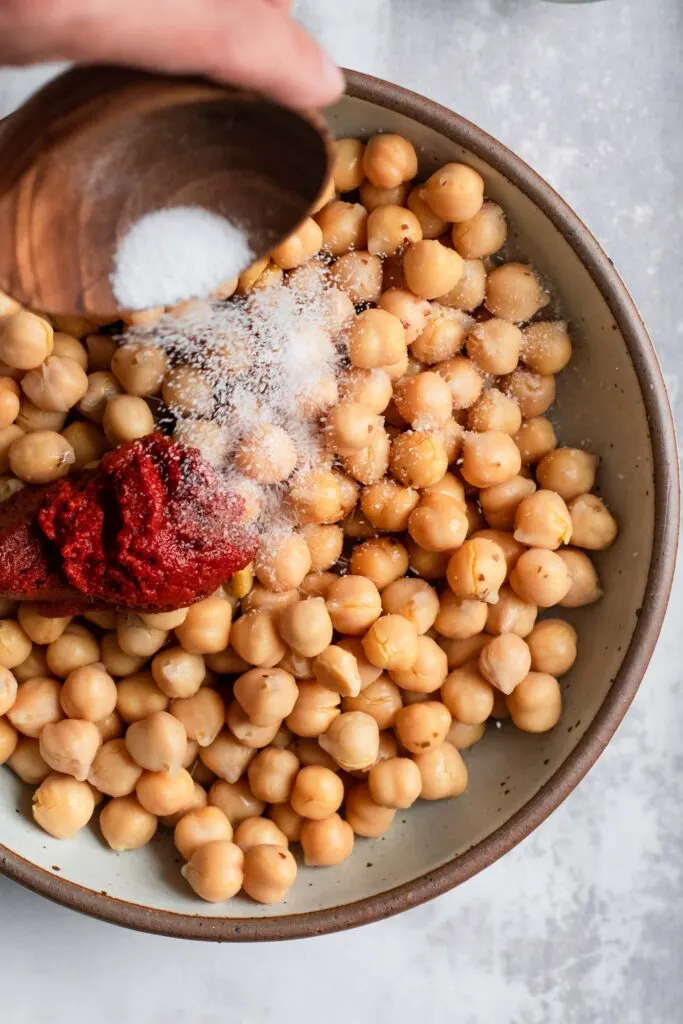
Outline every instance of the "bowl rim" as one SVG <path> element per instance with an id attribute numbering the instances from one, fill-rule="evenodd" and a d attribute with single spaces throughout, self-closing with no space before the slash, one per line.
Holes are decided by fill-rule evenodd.
<path id="1" fill-rule="evenodd" d="M 126 902 L 53 875 L 0 844 L 0 872 L 49 899 L 98 918 L 135 929 L 173 937 L 222 941 L 272 941 L 326 934 L 377 921 L 419 905 L 459 885 L 501 857 L 539 826 L 565 799 L 593 765 L 617 729 L 635 695 L 650 660 L 663 623 L 674 574 L 679 528 L 679 472 L 674 423 L 660 367 L 645 325 L 612 262 L 574 211 L 541 177 L 507 147 L 458 114 L 432 100 L 384 80 L 355 71 L 346 71 L 347 96 L 374 103 L 423 123 L 483 159 L 531 199 L 567 241 L 590 274 L 610 310 L 626 344 L 641 387 L 652 443 L 655 502 L 653 545 L 643 606 L 624 658 L 603 704 L 575 749 L 534 796 L 496 831 L 437 869 L 379 894 L 328 909 L 271 918 L 213 918 L 183 914 Z"/>

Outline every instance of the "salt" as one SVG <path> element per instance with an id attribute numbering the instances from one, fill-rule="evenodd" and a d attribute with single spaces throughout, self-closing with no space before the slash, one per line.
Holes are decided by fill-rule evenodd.
<path id="1" fill-rule="evenodd" d="M 221 284 L 237 275 L 253 261 L 254 255 L 242 230 L 225 218 L 200 207 L 179 206 L 149 213 L 136 222 L 120 242 L 111 281 L 113 293 L 121 308 L 137 310 L 174 304 L 184 299 L 206 296 Z"/>

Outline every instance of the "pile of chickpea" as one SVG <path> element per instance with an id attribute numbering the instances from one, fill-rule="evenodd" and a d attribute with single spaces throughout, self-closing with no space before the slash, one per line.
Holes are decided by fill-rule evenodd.
<path id="1" fill-rule="evenodd" d="M 575 628 L 559 617 L 538 619 L 539 610 L 585 606 L 602 596 L 590 555 L 616 540 L 616 522 L 594 489 L 597 458 L 584 450 L 559 446 L 547 412 L 555 397 L 555 376 L 569 363 L 572 347 L 565 322 L 539 319 L 550 298 L 532 267 L 500 258 L 507 231 L 504 210 L 484 197 L 484 181 L 470 166 L 449 163 L 419 185 L 416 150 L 406 138 L 383 133 L 367 141 L 339 140 L 333 190 L 320 210 L 266 260 L 223 289 L 223 298 L 255 288 L 295 287 L 297 276 L 330 265 L 330 335 L 347 347 L 347 362 L 316 410 L 329 459 L 288 495 L 299 527 L 263 543 L 256 560 L 205 601 L 164 615 L 90 611 L 79 620 L 43 617 L 35 605 L 2 601 L 0 628 L 0 760 L 34 788 L 33 819 L 55 838 L 71 838 L 88 824 L 98 803 L 101 834 L 114 851 L 135 850 L 152 840 L 159 823 L 172 830 L 188 884 L 203 900 L 224 901 L 241 891 L 264 904 L 283 900 L 298 871 L 289 844 L 299 843 L 306 865 L 337 865 L 351 854 L 356 837 L 379 837 L 416 799 L 437 800 L 462 794 L 469 778 L 461 752 L 482 739 L 488 721 L 506 719 L 531 734 L 550 730 L 561 718 L 561 678 L 578 654 Z M 3 500 L 25 484 L 45 483 L 98 460 L 109 447 L 153 431 L 160 399 L 173 408 L 178 371 L 169 371 L 163 351 L 141 344 L 123 347 L 85 321 L 34 314 L 0 295 L 0 485 Z M 284 481 L 293 470 L 289 448 L 247 438 L 238 449 L 241 471 L 256 482 Z M 210 436 L 210 422 L 186 416 L 175 428 L 185 437 Z M 158 310 L 130 318 L 152 324 Z"/>

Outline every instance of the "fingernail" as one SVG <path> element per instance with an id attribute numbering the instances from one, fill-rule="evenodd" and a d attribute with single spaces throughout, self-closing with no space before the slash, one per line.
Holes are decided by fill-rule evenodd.
<path id="1" fill-rule="evenodd" d="M 328 55 L 323 54 L 320 85 L 325 94 L 325 98 L 324 102 L 332 102 L 338 99 L 340 95 L 344 92 L 346 87 L 345 78 L 341 70 L 336 63 Z"/>

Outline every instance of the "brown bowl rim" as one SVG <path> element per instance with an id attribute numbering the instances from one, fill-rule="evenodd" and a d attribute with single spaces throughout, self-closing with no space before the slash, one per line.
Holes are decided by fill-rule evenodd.
<path id="1" fill-rule="evenodd" d="M 354 71 L 346 71 L 347 94 L 409 116 L 463 146 L 493 166 L 533 201 L 566 239 L 589 272 L 610 309 L 624 339 L 640 383 L 650 430 L 654 461 L 655 515 L 652 555 L 641 613 L 620 669 L 603 704 L 578 745 L 551 778 L 510 820 L 484 839 L 443 866 L 385 892 L 338 907 L 274 918 L 209 918 L 166 911 L 130 903 L 85 888 L 38 867 L 0 844 L 0 871 L 35 892 L 64 905 L 112 923 L 166 936 L 221 941 L 268 941 L 298 938 L 330 933 L 377 921 L 417 906 L 461 884 L 508 852 L 546 819 L 570 793 L 596 761 L 621 722 L 643 678 L 662 625 L 673 580 L 679 523 L 679 476 L 674 424 L 662 375 L 651 340 L 629 294 L 606 254 L 576 214 L 542 178 L 506 147 L 466 119 L 431 100 L 389 82 Z"/>

